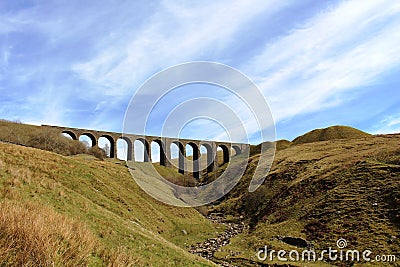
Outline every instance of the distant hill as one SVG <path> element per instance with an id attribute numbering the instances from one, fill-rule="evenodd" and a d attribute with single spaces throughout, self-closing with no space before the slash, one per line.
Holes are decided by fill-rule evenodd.
<path id="1" fill-rule="evenodd" d="M 282 150 L 287 148 L 293 145 L 293 143 L 292 142 L 287 140 L 282 139 L 274 142 L 276 151 Z M 267 144 L 265 145 L 269 146 L 273 143 L 267 141 L 267 142 L 261 144 L 255 145 L 251 145 L 250 148 L 250 156 L 253 156 L 259 154 L 261 151 L 262 144 Z"/>
<path id="2" fill-rule="evenodd" d="M 312 143 L 310 142 L 324 141 L 338 139 L 349 139 L 367 137 L 372 135 L 369 134 L 354 128 L 347 126 L 332 126 L 326 128 L 320 129 L 316 129 L 309 132 L 296 138 L 292 141 L 294 145 L 295 144 Z"/>
<path id="3" fill-rule="evenodd" d="M 293 143 L 287 140 L 281 139 L 283 140 L 280 140 L 276 141 L 276 149 L 277 151 L 285 149 L 291 146 L 292 146 Z"/>

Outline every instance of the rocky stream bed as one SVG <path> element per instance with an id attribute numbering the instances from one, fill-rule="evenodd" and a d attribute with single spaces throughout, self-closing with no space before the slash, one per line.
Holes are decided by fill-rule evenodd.
<path id="1" fill-rule="evenodd" d="M 210 260 L 214 259 L 214 253 L 221 247 L 226 245 L 230 243 L 230 239 L 234 236 L 242 232 L 245 226 L 244 223 L 241 223 L 223 222 L 223 218 L 219 217 L 208 216 L 207 218 L 213 222 L 226 226 L 226 228 L 224 232 L 218 234 L 218 236 L 214 238 L 210 238 L 202 242 L 197 243 L 191 246 L 190 252 Z M 231 267 L 236 266 L 226 262 L 219 262 L 220 266 Z"/>
<path id="2" fill-rule="evenodd" d="M 287 263 L 277 264 L 270 264 L 266 263 L 266 264 L 243 258 L 235 258 L 234 262 L 230 260 L 230 262 L 225 261 L 221 259 L 215 259 L 214 254 L 220 247 L 228 245 L 230 243 L 230 239 L 236 235 L 242 233 L 245 228 L 245 224 L 242 222 L 235 223 L 231 222 L 224 222 L 224 217 L 208 216 L 207 218 L 214 223 L 226 226 L 225 232 L 220 233 L 214 238 L 210 238 L 202 242 L 197 243 L 191 246 L 190 252 L 212 261 L 223 267 L 237 267 L 235 263 L 241 266 L 264 267 L 295 267 L 292 265 Z M 298 237 L 284 236 L 277 236 L 276 239 L 288 244 L 295 246 L 299 248 L 309 248 L 313 245 L 307 241 L 303 239 Z"/>

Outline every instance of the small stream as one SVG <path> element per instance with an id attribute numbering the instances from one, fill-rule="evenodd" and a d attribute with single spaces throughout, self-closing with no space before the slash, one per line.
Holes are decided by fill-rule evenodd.
<path id="1" fill-rule="evenodd" d="M 296 267 L 287 263 L 279 264 L 266 264 L 243 258 L 238 258 L 236 257 L 229 262 L 214 258 L 214 254 L 220 247 L 228 245 L 230 243 L 230 239 L 236 235 L 242 233 L 245 227 L 245 224 L 241 222 L 239 223 L 227 223 L 223 221 L 223 217 L 208 216 L 207 218 L 213 222 L 222 225 L 226 226 L 226 230 L 222 233 L 218 234 L 218 236 L 214 238 L 210 238 L 203 242 L 197 243 L 191 246 L 190 252 L 212 261 L 219 265 L 219 266 L 226 267 L 249 266 L 254 267 Z"/>
<path id="2" fill-rule="evenodd" d="M 202 242 L 197 243 L 191 246 L 190 252 L 194 254 L 198 255 L 211 261 L 214 257 L 214 253 L 221 247 L 226 245 L 230 243 L 230 239 L 236 235 L 243 232 L 244 227 L 244 223 L 229 223 L 223 222 L 223 218 L 219 217 L 208 216 L 207 218 L 213 222 L 219 224 L 226 226 L 226 230 L 218 235 L 218 236 L 214 238 L 210 238 Z M 233 267 L 236 265 L 232 265 L 226 262 L 221 262 L 219 266 L 228 267 Z"/>

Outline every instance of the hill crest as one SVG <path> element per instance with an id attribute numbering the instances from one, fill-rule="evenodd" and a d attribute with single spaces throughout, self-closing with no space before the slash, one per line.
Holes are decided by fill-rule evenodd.
<path id="1" fill-rule="evenodd" d="M 302 135 L 298 137 L 293 140 L 293 144 L 299 144 L 315 142 L 321 141 L 325 141 L 337 139 L 351 139 L 367 137 L 372 136 L 367 133 L 349 126 L 342 126 L 336 125 L 338 126 L 332 126 L 325 128 L 315 129 Z"/>

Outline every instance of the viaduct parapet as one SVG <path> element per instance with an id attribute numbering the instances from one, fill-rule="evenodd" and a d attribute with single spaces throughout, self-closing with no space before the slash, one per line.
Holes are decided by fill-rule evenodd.
<path id="1" fill-rule="evenodd" d="M 212 172 L 217 166 L 217 151 L 218 147 L 222 149 L 222 164 L 229 162 L 232 156 L 232 150 L 236 156 L 249 148 L 249 144 L 223 142 L 204 140 L 199 140 L 181 139 L 168 137 L 146 136 L 131 134 L 124 134 L 120 133 L 67 127 L 46 125 L 41 126 L 59 130 L 60 133 L 68 134 L 72 139 L 77 140 L 82 136 L 87 136 L 91 141 L 91 146 L 98 146 L 99 138 L 104 137 L 110 142 L 110 158 L 117 158 L 117 141 L 120 139 L 125 140 L 127 147 L 127 161 L 135 161 L 135 151 L 134 147 L 135 141 L 140 141 L 143 145 L 143 162 L 151 162 L 151 143 L 154 142 L 159 145 L 160 155 L 160 165 L 172 167 L 171 154 L 171 145 L 174 144 L 179 148 L 178 164 L 178 172 L 184 174 L 185 172 L 185 162 L 191 162 L 193 165 L 193 175 L 196 179 L 200 177 L 200 160 L 207 160 L 207 172 Z M 193 153 L 191 161 L 187 161 L 186 148 L 187 145 L 191 146 Z M 207 150 L 207 158 L 201 158 L 200 148 L 203 145 Z"/>

